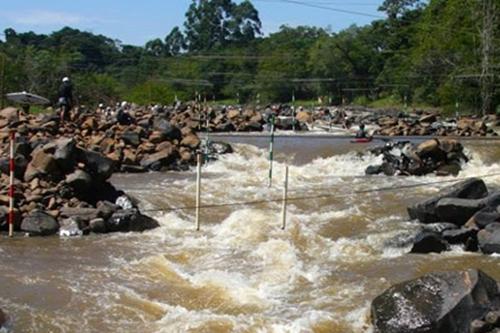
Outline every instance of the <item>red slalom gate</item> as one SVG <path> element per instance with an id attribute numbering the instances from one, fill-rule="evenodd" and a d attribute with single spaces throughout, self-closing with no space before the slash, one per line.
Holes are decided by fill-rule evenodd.
<path id="1" fill-rule="evenodd" d="M 10 156 L 9 167 L 10 171 L 9 196 L 9 214 L 8 218 L 9 230 L 9 237 L 13 237 L 14 219 L 14 194 L 15 190 L 14 185 L 14 170 L 15 168 L 14 155 L 15 135 L 15 131 L 10 131 Z"/>

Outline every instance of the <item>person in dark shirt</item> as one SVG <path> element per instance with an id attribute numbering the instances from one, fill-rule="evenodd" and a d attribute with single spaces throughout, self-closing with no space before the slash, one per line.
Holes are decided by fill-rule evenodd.
<path id="1" fill-rule="evenodd" d="M 58 104 L 61 110 L 60 116 L 62 121 L 69 120 L 69 112 L 73 106 L 73 87 L 68 77 L 64 77 L 62 80 L 62 83 L 59 89 L 59 95 Z"/>
<path id="2" fill-rule="evenodd" d="M 359 129 L 357 132 L 355 137 L 358 138 L 367 138 L 367 134 L 365 130 L 365 126 L 364 124 L 360 124 Z"/>

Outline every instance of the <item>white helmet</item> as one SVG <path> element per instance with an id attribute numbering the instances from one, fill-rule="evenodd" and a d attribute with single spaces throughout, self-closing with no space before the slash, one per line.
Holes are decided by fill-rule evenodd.
<path id="1" fill-rule="evenodd" d="M 64 77 L 62 80 L 62 82 L 68 82 L 71 80 L 67 77 Z"/>

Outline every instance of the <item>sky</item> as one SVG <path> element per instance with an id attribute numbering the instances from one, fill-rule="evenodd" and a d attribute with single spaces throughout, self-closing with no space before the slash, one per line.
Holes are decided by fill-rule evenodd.
<path id="1" fill-rule="evenodd" d="M 120 40 L 125 44 L 142 46 L 149 40 L 156 38 L 163 38 L 176 26 L 182 26 L 185 18 L 185 14 L 192 0 L 145 0 L 141 1 L 119 0 L 26 0 L 20 1 L 0 0 L 1 7 L 0 14 L 0 31 L 10 27 L 19 32 L 33 31 L 37 33 L 49 33 L 65 26 L 76 28 Z M 334 32 L 348 27 L 353 24 L 361 25 L 368 24 L 373 20 L 384 15 L 376 10 L 384 0 L 252 0 L 259 13 L 265 35 L 277 31 L 281 25 L 295 26 L 306 25 L 328 28 Z M 308 5 L 299 4 L 296 2 L 305 3 Z"/>

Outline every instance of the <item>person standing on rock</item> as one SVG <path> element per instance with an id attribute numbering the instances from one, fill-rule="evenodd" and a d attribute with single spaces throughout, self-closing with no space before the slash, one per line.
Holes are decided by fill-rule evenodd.
<path id="1" fill-rule="evenodd" d="M 65 120 L 69 120 L 69 113 L 73 105 L 73 87 L 68 77 L 64 77 L 62 80 L 62 83 L 59 89 L 59 95 L 58 104 L 60 108 L 60 113 L 61 123 Z"/>

